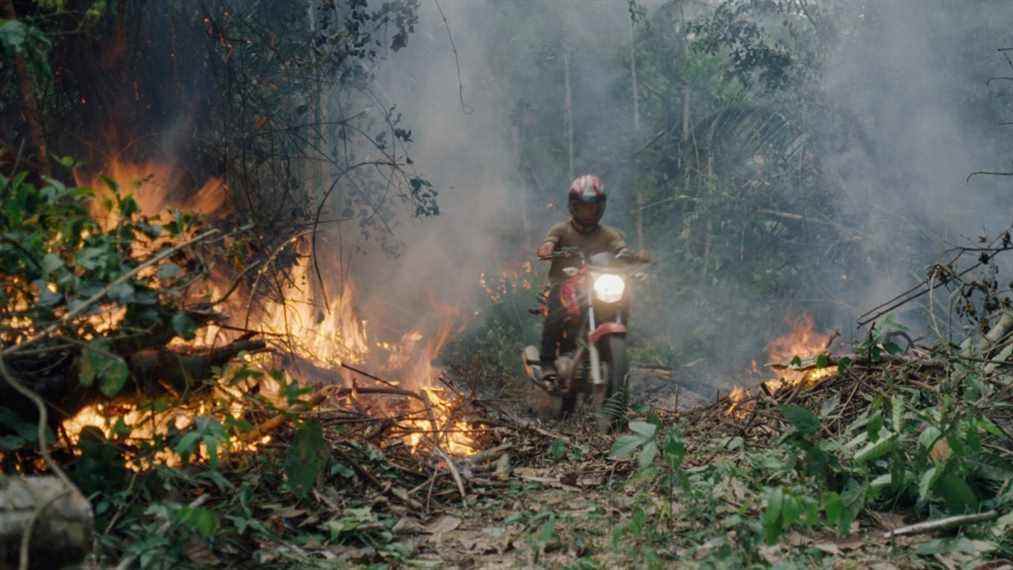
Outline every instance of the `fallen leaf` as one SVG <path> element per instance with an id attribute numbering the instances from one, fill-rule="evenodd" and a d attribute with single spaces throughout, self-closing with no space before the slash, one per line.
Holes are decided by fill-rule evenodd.
<path id="1" fill-rule="evenodd" d="M 843 552 L 841 550 L 836 544 L 832 543 L 814 543 L 812 547 L 825 553 L 835 556 L 843 556 Z"/>
<path id="2" fill-rule="evenodd" d="M 403 534 L 412 534 L 426 532 L 426 528 L 416 519 L 412 517 L 401 517 L 392 529 L 392 532 Z"/>
<path id="3" fill-rule="evenodd" d="M 853 534 L 845 538 L 835 542 L 838 547 L 844 550 L 852 550 L 860 548 L 864 545 L 864 540 L 862 536 L 858 534 Z"/>
<path id="4" fill-rule="evenodd" d="M 500 480 L 508 480 L 511 471 L 510 458 L 509 454 L 504 453 L 496 462 L 494 476 Z"/>
<path id="5" fill-rule="evenodd" d="M 904 517 L 897 513 L 872 511 L 870 513 L 873 518 L 882 529 L 888 531 L 896 529 L 905 526 Z"/>
<path id="6" fill-rule="evenodd" d="M 765 545 L 758 548 L 758 552 L 764 560 L 773 566 L 776 566 L 784 561 L 784 552 L 780 545 L 769 546 Z"/>
<path id="7" fill-rule="evenodd" d="M 460 526 L 461 522 L 459 518 L 449 515 L 445 515 L 425 526 L 425 532 L 438 535 L 455 530 Z"/>
<path id="8" fill-rule="evenodd" d="M 185 554 L 190 561 L 199 566 L 213 566 L 217 565 L 221 562 L 215 555 L 205 541 L 197 537 L 193 537 L 184 547 Z"/>

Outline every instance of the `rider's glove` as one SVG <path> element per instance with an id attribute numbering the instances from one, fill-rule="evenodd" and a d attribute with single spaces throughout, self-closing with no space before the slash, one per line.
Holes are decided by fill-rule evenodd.
<path id="1" fill-rule="evenodd" d="M 544 260 L 551 258 L 555 248 L 555 243 L 550 241 L 548 242 L 544 242 L 538 249 L 536 253 L 539 258 Z"/>

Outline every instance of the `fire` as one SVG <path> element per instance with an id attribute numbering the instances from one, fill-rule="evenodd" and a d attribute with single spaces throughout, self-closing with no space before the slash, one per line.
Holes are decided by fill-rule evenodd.
<path id="1" fill-rule="evenodd" d="M 533 287 L 534 267 L 530 260 L 515 265 L 509 265 L 500 271 L 497 275 L 493 274 L 481 273 L 479 283 L 489 300 L 494 304 L 498 304 L 505 298 L 521 290 L 529 290 Z"/>
<path id="2" fill-rule="evenodd" d="M 770 394 L 786 387 L 796 387 L 811 388 L 836 375 L 838 370 L 837 366 L 817 367 L 812 360 L 826 353 L 833 335 L 816 331 L 813 317 L 808 313 L 799 318 L 785 321 L 791 328 L 790 332 L 768 343 L 768 361 L 779 366 L 778 376 L 761 382 Z M 729 395 L 730 404 L 726 410 L 726 414 L 738 417 L 748 413 L 750 402 L 744 402 L 746 395 L 744 389 L 736 387 Z M 797 358 L 803 362 L 801 367 L 784 366 Z M 760 373 L 755 360 L 751 367 L 754 374 Z"/>
<path id="3" fill-rule="evenodd" d="M 92 404 L 79 411 L 75 416 L 64 421 L 62 425 L 71 443 L 77 444 L 85 428 L 98 429 L 106 439 L 127 444 L 149 442 L 155 437 L 166 436 L 173 430 L 181 432 L 193 427 L 198 417 L 209 417 L 223 424 L 229 419 L 242 418 L 248 407 L 243 400 L 243 394 L 251 389 L 253 380 L 248 379 L 235 384 L 219 386 L 211 394 L 165 410 L 132 402 L 112 402 Z M 171 466 L 182 465 L 182 458 L 171 449 L 166 448 L 149 457 L 126 453 L 127 467 L 138 471 L 150 468 L 155 461 Z M 222 445 L 221 452 L 251 452 L 271 441 L 271 435 L 266 435 L 253 442 L 244 441 L 239 435 L 232 435 Z M 209 451 L 203 443 L 199 445 L 201 457 L 207 458 Z"/>
<path id="4" fill-rule="evenodd" d="M 297 243 L 290 245 L 301 255 L 278 290 L 277 301 L 243 298 L 238 294 L 227 302 L 228 311 L 237 321 L 228 324 L 259 332 L 280 353 L 291 355 L 324 370 L 339 370 L 342 364 L 372 363 L 381 375 L 397 380 L 397 384 L 420 394 L 429 405 L 399 422 L 405 433 L 402 441 L 414 451 L 435 447 L 454 455 L 471 455 L 478 450 L 468 423 L 458 417 L 457 398 L 438 385 L 442 371 L 432 364 L 454 331 L 460 314 L 450 307 L 435 307 L 439 324 L 410 331 L 397 340 L 377 339 L 371 342 L 366 321 L 359 315 L 356 286 L 346 279 L 339 289 L 328 288 L 326 298 L 317 289 L 310 259 Z M 169 207 L 207 215 L 219 213 L 225 208 L 229 190 L 221 179 L 213 178 L 195 190 L 186 172 L 170 164 L 133 163 L 113 159 L 99 174 L 89 178 L 77 173 L 77 184 L 94 189 L 93 213 L 103 227 L 112 228 L 119 219 L 105 204 L 113 195 L 103 176 L 115 182 L 121 195 L 132 194 L 143 216 L 157 217 Z M 77 443 L 84 428 L 92 425 L 110 439 L 143 441 L 193 427 L 202 415 L 224 423 L 230 418 L 243 418 L 250 403 L 242 394 L 223 394 L 218 387 L 214 393 L 157 412 L 144 403 L 109 402 L 88 406 L 62 424 L 71 443 Z M 195 341 L 174 340 L 175 345 L 212 347 L 222 338 L 235 338 L 235 334 L 212 323 Z M 504 272 L 501 278 L 516 287 L 531 287 L 527 277 L 533 269 L 528 264 L 515 271 Z M 218 298 L 231 282 L 229 276 L 212 274 L 208 288 L 212 298 Z M 278 365 L 275 355 L 257 355 L 246 363 L 267 370 Z M 249 444 L 232 437 L 226 446 L 233 450 L 252 450 L 270 438 Z M 153 459 L 178 465 L 180 458 L 167 449 Z M 261 393 L 270 393 L 271 386 L 261 386 Z M 122 319 L 121 314 L 102 318 Z"/>
<path id="5" fill-rule="evenodd" d="M 772 341 L 768 346 L 769 361 L 773 363 L 788 363 L 797 357 L 801 359 L 811 359 L 826 353 L 832 335 L 816 331 L 813 317 L 808 313 L 793 321 L 789 319 L 787 323 L 793 328 L 789 333 Z M 803 370 L 784 369 L 779 372 L 779 377 L 765 382 L 766 386 L 772 393 L 785 386 L 793 387 L 801 385 L 806 388 L 812 388 L 837 373 L 837 366 L 829 366 L 821 368 L 813 367 Z"/>
<path id="6" fill-rule="evenodd" d="M 731 415 L 737 419 L 746 419 L 751 412 L 755 407 L 755 401 L 746 401 L 748 394 L 746 390 L 737 386 L 732 389 L 728 396 L 728 400 L 731 402 L 726 411 L 727 415 Z"/>
<path id="7" fill-rule="evenodd" d="M 336 368 L 343 362 L 360 363 L 369 351 L 369 342 L 365 321 L 358 318 L 355 307 L 355 287 L 348 281 L 341 291 L 333 292 L 326 305 L 314 298 L 310 285 L 315 276 L 311 273 L 309 260 L 305 257 L 292 270 L 290 283 L 284 286 L 284 303 L 269 302 L 264 308 L 258 322 L 252 327 L 265 333 L 268 338 L 278 335 L 285 339 L 282 350 L 292 353 L 321 367 Z"/>
<path id="8" fill-rule="evenodd" d="M 429 403 L 425 414 L 416 419 L 408 420 L 402 425 L 412 431 L 404 439 L 405 443 L 417 452 L 420 445 L 428 439 L 452 455 L 472 455 L 478 450 L 471 434 L 472 430 L 467 423 L 455 417 L 456 411 L 444 388 L 436 385 L 443 371 L 432 364 L 454 332 L 459 312 L 449 307 L 435 307 L 436 311 L 443 316 L 434 335 L 427 337 L 416 329 L 404 335 L 401 347 L 406 353 L 415 355 L 405 368 L 406 386 L 419 390 Z"/>
<path id="9" fill-rule="evenodd" d="M 92 213 L 106 230 L 114 226 L 119 220 L 118 213 L 109 210 L 104 203 L 113 197 L 112 190 L 103 178 L 114 181 L 121 195 L 133 195 L 142 215 L 156 217 L 163 213 L 169 208 L 177 208 L 191 212 L 207 215 L 223 212 L 229 192 L 223 180 L 217 177 L 209 179 L 194 191 L 192 186 L 187 184 L 187 177 L 184 170 L 173 165 L 154 162 L 133 163 L 114 158 L 105 166 L 99 175 L 89 176 L 75 170 L 75 181 L 79 186 L 91 188 L 95 193 L 95 199 L 92 203 Z"/>

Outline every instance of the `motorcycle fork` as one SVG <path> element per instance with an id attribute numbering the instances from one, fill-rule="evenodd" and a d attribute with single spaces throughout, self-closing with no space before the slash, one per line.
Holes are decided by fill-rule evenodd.
<path id="1" fill-rule="evenodd" d="M 591 378 L 592 385 L 603 385 L 605 381 L 602 376 L 600 362 L 600 355 L 597 345 L 591 341 L 591 336 L 597 328 L 594 310 L 593 285 L 592 277 L 589 273 L 588 277 L 589 281 L 588 292 L 588 316 L 587 320 L 588 324 L 587 337 L 587 344 L 590 358 Z"/>

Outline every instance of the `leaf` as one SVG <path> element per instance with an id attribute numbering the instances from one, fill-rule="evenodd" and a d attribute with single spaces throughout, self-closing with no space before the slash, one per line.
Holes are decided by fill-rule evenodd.
<path id="1" fill-rule="evenodd" d="M 625 460 L 632 456 L 636 451 L 645 441 L 640 436 L 634 435 L 623 435 L 616 439 L 611 449 L 609 458 L 613 460 Z"/>
<path id="2" fill-rule="evenodd" d="M 79 376 L 79 380 L 83 386 L 90 387 L 98 380 L 100 391 L 108 397 L 112 397 L 119 393 L 125 385 L 129 375 L 129 370 L 125 360 L 110 351 L 110 343 L 106 340 L 96 340 L 86 345 L 83 351 Z"/>
<path id="3" fill-rule="evenodd" d="M 108 297 L 118 302 L 125 304 L 132 302 L 135 291 L 134 287 L 129 283 L 123 282 L 125 283 L 120 283 L 110 288 L 108 292 Z"/>
<path id="4" fill-rule="evenodd" d="M 846 357 L 842 357 L 838 359 L 837 364 L 839 373 L 843 373 L 847 371 L 851 366 L 853 362 L 850 358 Z"/>
<path id="5" fill-rule="evenodd" d="M 634 433 L 640 435 L 645 440 L 653 438 L 656 432 L 657 426 L 654 424 L 642 421 L 632 421 L 629 425 L 630 430 Z"/>
<path id="6" fill-rule="evenodd" d="M 919 485 L 919 502 L 924 502 L 930 497 L 931 491 L 942 472 L 942 466 L 933 466 L 922 474 Z"/>
<path id="7" fill-rule="evenodd" d="M 191 340 L 195 337 L 197 326 L 196 322 L 185 312 L 177 312 L 171 319 L 171 324 L 174 330 L 178 335 L 186 340 Z"/>
<path id="8" fill-rule="evenodd" d="M 46 277 L 62 268 L 64 264 L 63 260 L 57 255 L 53 253 L 48 253 L 43 257 L 41 265 L 44 277 Z"/>
<path id="9" fill-rule="evenodd" d="M 27 35 L 27 27 L 21 21 L 13 20 L 5 20 L 0 26 L 0 45 L 6 50 L 18 54 L 22 53 Z"/>
<path id="10" fill-rule="evenodd" d="M 761 516 L 761 520 L 764 532 L 764 539 L 767 544 L 775 544 L 783 531 L 782 519 L 782 511 L 784 500 L 784 491 L 780 488 L 768 489 L 764 511 Z"/>
<path id="11" fill-rule="evenodd" d="M 886 455 L 892 451 L 897 441 L 897 435 L 886 430 L 883 430 L 882 436 L 879 440 L 869 443 L 854 455 L 854 461 L 858 463 L 863 463 L 873 461 Z"/>
<path id="12" fill-rule="evenodd" d="M 651 465 L 657 455 L 658 449 L 657 444 L 653 441 L 649 441 L 643 448 L 639 456 L 639 465 L 642 469 Z"/>
<path id="13" fill-rule="evenodd" d="M 674 429 L 668 432 L 664 448 L 664 452 L 665 458 L 671 468 L 676 469 L 681 466 L 685 456 L 686 450 L 685 444 Z"/>
<path id="14" fill-rule="evenodd" d="M 875 441 L 879 439 L 879 433 L 883 426 L 883 417 L 881 412 L 877 411 L 873 416 L 871 416 L 867 424 L 866 429 L 869 441 Z"/>
<path id="15" fill-rule="evenodd" d="M 8 435 L 0 437 L 0 450 L 9 451 L 14 451 L 26 446 L 28 442 L 27 440 L 19 436 L 13 435 Z"/>
<path id="16" fill-rule="evenodd" d="M 830 366 L 831 364 L 829 355 L 826 353 L 820 353 L 816 358 L 815 366 L 818 368 L 825 368 Z"/>
<path id="17" fill-rule="evenodd" d="M 785 495 L 783 499 L 782 508 L 782 512 L 783 526 L 786 528 L 799 520 L 802 512 L 802 506 L 798 499 L 790 495 Z"/>
<path id="18" fill-rule="evenodd" d="M 157 275 L 159 279 L 164 280 L 170 279 L 179 276 L 182 272 L 181 268 L 177 265 L 173 263 L 165 263 L 158 268 Z"/>
<path id="19" fill-rule="evenodd" d="M 201 439 L 201 434 L 197 431 L 190 431 L 183 436 L 174 448 L 174 452 L 179 455 L 186 457 L 193 453 L 196 447 L 197 442 Z"/>
<path id="20" fill-rule="evenodd" d="M 298 430 L 285 460 L 285 470 L 289 486 L 298 497 L 302 498 L 308 495 L 315 485 L 317 477 L 323 468 L 326 457 L 327 444 L 323 436 L 321 424 L 316 421 L 305 422 Z"/>
<path id="21" fill-rule="evenodd" d="M 892 401 L 892 418 L 893 428 L 897 433 L 901 433 L 903 428 L 903 423 L 904 401 L 903 396 L 899 394 L 893 396 Z"/>
<path id="22" fill-rule="evenodd" d="M 892 474 L 887 473 L 877 477 L 870 482 L 870 487 L 874 489 L 880 489 L 888 487 L 892 484 Z"/>
<path id="23" fill-rule="evenodd" d="M 330 470 L 331 475 L 339 475 L 347 479 L 355 478 L 355 472 L 350 468 L 346 465 L 340 462 L 335 462 L 332 466 Z"/>
<path id="24" fill-rule="evenodd" d="M 180 522 L 189 526 L 195 530 L 202 536 L 206 538 L 213 537 L 218 528 L 219 524 L 217 516 L 211 511 L 205 508 L 199 507 L 181 507 L 177 513 L 177 518 Z"/>
<path id="25" fill-rule="evenodd" d="M 968 483 L 962 478 L 953 473 L 947 473 L 939 478 L 938 484 L 935 488 L 938 494 L 944 501 L 950 510 L 957 513 L 970 512 L 976 509 L 978 504 L 978 498 Z"/>
<path id="26" fill-rule="evenodd" d="M 918 442 L 921 447 L 926 450 L 931 450 L 938 439 L 942 436 L 942 432 L 934 426 L 930 425 L 924 429 L 918 438 Z"/>
<path id="27" fill-rule="evenodd" d="M 827 522 L 839 530 L 841 529 L 842 518 L 844 515 L 844 507 L 843 502 L 839 494 L 835 492 L 830 492 L 823 495 L 823 508 L 826 514 Z M 848 529 L 846 529 L 840 533 L 845 534 Z"/>
<path id="28" fill-rule="evenodd" d="M 781 414 L 790 422 L 801 435 L 814 435 L 819 429 L 820 423 L 818 418 L 811 412 L 807 409 L 796 405 L 785 405 L 780 407 Z"/>

